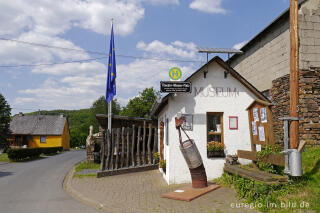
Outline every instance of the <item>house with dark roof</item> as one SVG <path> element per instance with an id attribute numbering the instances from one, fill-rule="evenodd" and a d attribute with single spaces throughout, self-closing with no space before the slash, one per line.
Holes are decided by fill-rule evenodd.
<path id="1" fill-rule="evenodd" d="M 20 147 L 24 146 L 31 147 L 63 147 L 64 150 L 68 150 L 70 147 L 70 134 L 69 130 L 68 119 L 62 115 L 25 115 L 22 113 L 17 114 L 19 115 L 15 115 L 10 123 L 10 129 L 12 133 L 12 137 L 9 141 L 11 147 Z"/>
<path id="2" fill-rule="evenodd" d="M 242 54 L 234 55 L 227 61 L 233 69 L 234 69 L 259 90 L 263 92 L 275 105 L 273 108 L 273 117 L 276 143 L 283 144 L 283 121 L 279 118 L 289 116 L 289 84 L 290 62 L 290 49 L 289 8 L 279 16 L 249 41 L 241 48 Z M 299 117 L 302 118 L 299 122 L 299 132 L 300 136 L 299 140 L 306 140 L 310 145 L 320 144 L 320 96 L 319 92 L 320 84 L 320 0 L 299 0 L 298 22 L 299 42 Z"/>
<path id="3" fill-rule="evenodd" d="M 268 103 L 270 103 L 268 99 L 252 85 L 238 73 L 227 65 L 220 57 L 215 57 L 195 72 L 184 81 L 192 83 L 192 93 L 185 93 L 169 94 L 162 98 L 162 100 L 154 104 L 152 108 L 152 115 L 157 116 L 159 130 L 158 135 L 160 158 L 166 161 L 166 170 L 163 176 L 168 184 L 175 184 L 191 182 L 189 171 L 188 167 L 179 149 L 179 137 L 178 132 L 175 127 L 175 117 L 179 117 L 183 115 L 186 119 L 183 126 L 187 133 L 195 142 L 201 155 L 208 179 L 216 178 L 222 176 L 225 160 L 224 156 L 231 154 L 236 154 L 238 149 L 245 150 L 251 150 L 250 133 L 248 114 L 247 107 L 251 105 L 253 101 L 258 99 Z M 219 152 L 219 156 L 211 156 L 208 147 L 211 143 L 225 148 Z M 248 161 L 241 159 L 241 163 L 248 163 Z M 183 135 L 183 140 L 187 140 L 187 136 Z"/>

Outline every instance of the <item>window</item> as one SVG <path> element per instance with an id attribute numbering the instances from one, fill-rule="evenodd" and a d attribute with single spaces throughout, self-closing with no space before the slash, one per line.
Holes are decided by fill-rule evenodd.
<path id="1" fill-rule="evenodd" d="M 40 143 L 46 143 L 46 136 L 40 136 Z"/>
<path id="2" fill-rule="evenodd" d="M 207 112 L 207 142 L 219 142 L 223 143 L 223 113 L 221 112 Z"/>
<path id="3" fill-rule="evenodd" d="M 16 137 L 16 142 L 20 143 L 21 141 L 21 137 L 19 136 Z"/>

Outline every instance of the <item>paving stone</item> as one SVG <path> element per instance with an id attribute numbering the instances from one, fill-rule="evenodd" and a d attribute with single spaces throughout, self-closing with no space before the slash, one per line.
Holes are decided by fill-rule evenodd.
<path id="1" fill-rule="evenodd" d="M 141 213 L 159 212 L 160 213 L 178 213 L 187 212 L 185 213 L 200 212 L 206 213 L 215 212 L 256 212 L 250 209 L 235 209 L 231 208 L 231 203 L 239 203 L 236 197 L 236 193 L 233 189 L 222 187 L 190 202 L 179 201 L 161 198 L 161 195 L 167 192 L 173 191 L 187 184 L 168 186 L 157 169 L 152 171 L 148 171 L 101 178 L 90 177 L 80 178 L 73 178 L 71 181 L 72 188 L 83 195 L 100 203 L 106 208 L 101 209 L 106 212 Z"/>

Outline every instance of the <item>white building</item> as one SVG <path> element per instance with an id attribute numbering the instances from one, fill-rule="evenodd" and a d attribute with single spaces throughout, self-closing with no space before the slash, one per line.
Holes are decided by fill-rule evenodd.
<path id="1" fill-rule="evenodd" d="M 175 117 L 186 115 L 191 130 L 186 131 L 190 138 L 194 139 L 202 158 L 207 174 L 208 180 L 222 176 L 225 157 L 207 158 L 207 142 L 212 141 L 218 141 L 224 143 L 225 147 L 224 151 L 225 155 L 232 154 L 236 154 L 238 149 L 245 150 L 251 150 L 250 134 L 247 108 L 255 99 L 259 99 L 270 102 L 260 92 L 234 70 L 227 65 L 220 57 L 215 57 L 185 80 L 192 83 L 192 93 L 175 94 L 169 94 L 163 98 L 160 103 L 156 103 L 152 109 L 152 114 L 158 117 L 158 125 L 160 128 L 160 123 L 164 124 L 163 156 L 166 161 L 166 173 L 163 175 L 168 184 L 174 184 L 191 182 L 191 177 L 186 163 L 179 148 L 179 141 L 178 132 L 175 127 Z M 229 119 L 234 119 L 231 127 L 229 123 Z M 159 148 L 161 136 L 159 129 Z M 183 140 L 187 139 L 183 133 Z M 240 162 L 245 164 L 245 161 Z M 236 118 L 238 124 L 236 125 Z"/>

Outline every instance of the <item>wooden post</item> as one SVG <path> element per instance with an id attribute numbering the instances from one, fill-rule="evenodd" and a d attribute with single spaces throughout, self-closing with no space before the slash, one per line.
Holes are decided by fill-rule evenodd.
<path id="1" fill-rule="evenodd" d="M 104 130 L 102 133 L 102 140 L 100 154 L 101 152 L 101 157 L 100 170 L 103 171 L 105 170 L 105 146 L 106 140 L 105 135 L 106 137 L 105 132 Z"/>
<path id="2" fill-rule="evenodd" d="M 129 165 L 129 157 L 130 159 L 129 152 L 130 148 L 129 139 L 130 128 L 128 126 L 127 129 L 127 138 L 126 153 L 126 166 L 128 169 Z"/>
<path id="3" fill-rule="evenodd" d="M 107 152 L 106 167 L 107 171 L 110 167 L 109 168 L 110 156 L 111 145 L 112 139 L 112 132 L 108 130 L 107 131 Z"/>
<path id="4" fill-rule="evenodd" d="M 118 169 L 119 159 L 119 149 L 120 135 L 120 128 L 117 128 L 116 145 L 115 143 L 116 152 L 116 156 L 115 169 Z"/>
<path id="5" fill-rule="evenodd" d="M 252 109 L 249 109 L 248 111 L 249 127 L 250 133 L 251 147 L 251 151 L 255 153 L 256 151 L 256 146 L 253 139 L 252 130 L 252 123 L 253 119 L 252 114 Z M 257 166 L 256 161 L 252 161 L 254 169 L 255 168 L 257 168 Z"/>
<path id="6" fill-rule="evenodd" d="M 160 123 L 160 148 L 159 146 L 160 150 L 160 160 L 164 160 L 163 152 L 164 146 L 164 123 L 162 120 Z"/>
<path id="7" fill-rule="evenodd" d="M 148 133 L 149 131 L 148 140 L 147 148 L 148 154 L 148 164 L 151 164 L 151 145 L 152 131 L 152 123 L 149 123 L 149 129 Z"/>
<path id="8" fill-rule="evenodd" d="M 138 134 L 137 139 L 137 164 L 139 167 L 141 163 L 140 158 L 140 136 L 141 128 L 139 125 L 138 129 L 138 133 L 137 136 Z"/>
<path id="9" fill-rule="evenodd" d="M 115 138 L 116 133 L 114 128 L 113 130 L 112 128 L 111 135 L 112 133 L 110 143 L 111 143 L 111 147 L 110 160 L 110 167 L 109 167 L 112 171 L 114 168 L 114 143 L 116 136 Z"/>
<path id="10" fill-rule="evenodd" d="M 299 87 L 298 83 L 299 79 L 299 53 L 298 21 L 298 0 L 290 0 L 290 117 L 298 117 L 299 92 Z M 295 149 L 298 147 L 299 133 L 299 121 L 292 120 L 290 127 L 290 148 Z"/>
<path id="11" fill-rule="evenodd" d="M 125 127 L 122 127 L 122 131 L 121 138 L 122 139 L 121 142 L 121 156 L 120 167 L 122 168 L 124 163 L 124 159 L 125 145 L 125 135 L 124 137 L 125 133 Z"/>
<path id="12" fill-rule="evenodd" d="M 157 151 L 157 150 L 158 142 L 157 144 L 158 138 L 158 134 L 157 133 L 158 129 L 156 128 L 154 128 L 154 140 L 153 149 L 153 153 L 154 155 Z M 153 157 L 153 164 L 155 164 L 155 160 Z"/>
<path id="13" fill-rule="evenodd" d="M 143 165 L 147 162 L 144 161 L 147 160 L 144 158 L 146 158 L 145 154 L 146 146 L 145 148 L 146 144 L 146 121 L 144 121 L 143 132 L 143 141 L 142 148 L 143 146 L 142 155 L 142 163 Z"/>
<path id="14" fill-rule="evenodd" d="M 132 128 L 132 149 L 131 153 L 132 167 L 136 166 L 135 165 L 135 157 L 134 153 L 135 145 L 135 125 L 133 125 Z"/>

